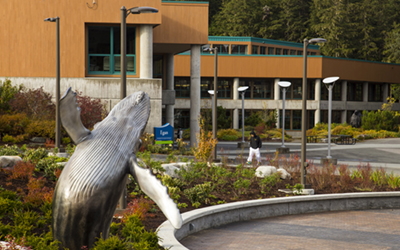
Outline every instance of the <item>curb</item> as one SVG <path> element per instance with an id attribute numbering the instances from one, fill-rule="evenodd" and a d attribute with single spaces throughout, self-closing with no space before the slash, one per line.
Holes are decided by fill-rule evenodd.
<path id="1" fill-rule="evenodd" d="M 328 194 L 309 196 L 298 196 L 244 201 L 218 205 L 194 210 L 182 214 L 183 223 L 181 228 L 177 230 L 167 220 L 157 228 L 157 234 L 161 239 L 158 245 L 173 250 L 188 250 L 178 241 L 189 235 L 206 229 L 240 221 L 246 221 L 255 219 L 297 214 L 338 211 L 364 210 L 375 209 L 385 209 L 400 208 L 400 192 L 367 192 L 363 193 Z"/>

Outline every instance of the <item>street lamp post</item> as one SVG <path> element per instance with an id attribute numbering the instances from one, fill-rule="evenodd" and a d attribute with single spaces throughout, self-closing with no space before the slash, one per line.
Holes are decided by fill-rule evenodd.
<path id="1" fill-rule="evenodd" d="M 285 123 L 285 103 L 286 93 L 287 89 L 291 86 L 291 82 L 285 81 L 281 81 L 277 83 L 282 89 L 282 144 L 281 148 L 277 148 L 278 153 L 285 154 L 285 153 L 289 153 L 289 148 L 286 148 L 284 144 Z"/>
<path id="2" fill-rule="evenodd" d="M 121 70 L 121 83 L 120 98 L 122 99 L 126 97 L 126 73 L 127 69 L 126 62 L 126 19 L 129 14 L 153 13 L 157 13 L 158 9 L 151 7 L 135 7 L 128 9 L 126 9 L 124 5 L 121 8 L 121 55 L 120 60 L 121 60 L 120 64 Z"/>
<path id="3" fill-rule="evenodd" d="M 212 122 L 213 136 L 214 139 L 217 139 L 217 93 L 217 84 L 218 76 L 217 78 L 218 68 L 218 49 L 216 46 L 215 48 L 207 47 L 208 48 L 204 48 L 203 52 L 204 51 L 214 52 L 214 90 L 213 109 L 214 110 Z M 217 148 L 215 145 L 214 151 L 214 155 L 213 157 L 214 161 L 217 161 Z"/>
<path id="4" fill-rule="evenodd" d="M 208 94 L 209 93 L 211 97 L 211 101 L 212 117 L 212 124 L 214 124 L 214 112 L 215 112 L 213 104 L 214 102 L 214 90 L 208 90 Z"/>
<path id="5" fill-rule="evenodd" d="M 60 141 L 61 133 L 60 112 L 60 42 L 59 21 L 59 16 L 51 18 L 47 18 L 43 21 L 50 22 L 56 22 L 56 75 L 56 124 L 55 143 L 55 147 L 58 148 L 58 152 L 60 152 Z"/>
<path id="6" fill-rule="evenodd" d="M 324 164 L 326 163 L 331 164 L 332 162 L 335 166 L 337 163 L 337 159 L 333 159 L 331 156 L 331 129 L 332 105 L 332 91 L 336 81 L 340 78 L 336 76 L 334 77 L 330 77 L 323 79 L 323 82 L 328 90 L 329 94 L 328 103 L 328 155 L 326 159 L 322 159 L 322 160 Z"/>
<path id="7" fill-rule="evenodd" d="M 303 51 L 303 72 L 302 95 L 302 124 L 301 129 L 302 129 L 301 152 L 301 184 L 307 189 L 305 177 L 306 178 L 305 172 L 305 168 L 309 165 L 306 161 L 306 132 L 307 116 L 306 112 L 307 108 L 306 109 L 307 91 L 307 48 L 309 44 L 319 43 L 323 43 L 327 40 L 323 38 L 314 38 L 310 40 L 304 38 Z"/>
<path id="8" fill-rule="evenodd" d="M 246 144 L 245 143 L 244 136 L 244 103 L 245 91 L 250 87 L 246 86 L 242 86 L 244 87 L 239 87 L 238 90 L 241 94 L 242 96 L 242 145 Z"/>
<path id="9" fill-rule="evenodd" d="M 121 8 L 121 52 L 120 59 L 121 75 L 121 79 L 120 100 L 124 99 L 126 96 L 126 73 L 127 69 L 126 60 L 126 23 L 126 19 L 129 14 L 153 13 L 157 13 L 159 11 L 155 8 L 149 7 L 135 7 L 127 9 L 123 5 Z M 119 209 L 125 209 L 127 206 L 127 202 L 126 198 L 127 194 L 127 188 L 125 187 L 119 201 Z"/>

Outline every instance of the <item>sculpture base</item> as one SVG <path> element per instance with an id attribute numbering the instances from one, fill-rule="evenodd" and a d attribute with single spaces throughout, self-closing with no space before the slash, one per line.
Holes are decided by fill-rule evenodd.
<path id="1" fill-rule="evenodd" d="M 238 142 L 237 146 L 238 144 L 238 148 L 248 148 L 249 147 L 249 143 L 247 142 Z"/>
<path id="2" fill-rule="evenodd" d="M 281 148 L 277 148 L 276 151 L 278 154 L 286 154 L 290 153 L 290 149 L 286 147 L 279 147 Z"/>
<path id="3" fill-rule="evenodd" d="M 327 166 L 332 164 L 333 165 L 337 165 L 337 159 L 333 158 L 321 158 L 320 164 L 324 166 Z"/>

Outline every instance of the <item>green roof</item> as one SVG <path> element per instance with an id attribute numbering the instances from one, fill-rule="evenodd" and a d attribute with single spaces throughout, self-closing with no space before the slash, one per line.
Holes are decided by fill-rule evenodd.
<path id="1" fill-rule="evenodd" d="M 269 39 L 250 37 L 245 37 L 225 36 L 209 36 L 209 42 L 215 41 L 216 42 L 248 42 L 261 43 L 269 45 L 276 45 L 292 47 L 299 48 L 303 48 L 303 43 L 298 43 L 285 41 Z M 309 48 L 318 50 L 320 46 L 311 44 L 307 47 Z"/>

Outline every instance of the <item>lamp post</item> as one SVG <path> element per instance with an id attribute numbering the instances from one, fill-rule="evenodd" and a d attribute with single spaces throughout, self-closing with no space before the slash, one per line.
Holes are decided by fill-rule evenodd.
<path id="1" fill-rule="evenodd" d="M 245 91 L 250 87 L 246 86 L 242 86 L 244 87 L 239 87 L 238 90 L 241 94 L 242 96 L 242 144 L 240 145 L 244 145 L 245 144 L 244 135 L 244 101 Z"/>
<path id="2" fill-rule="evenodd" d="M 120 61 L 121 71 L 121 83 L 120 98 L 122 99 L 126 97 L 126 73 L 127 69 L 126 62 L 126 19 L 129 14 L 153 13 L 157 13 L 158 9 L 151 7 L 135 7 L 128 9 L 126 9 L 124 5 L 121 8 L 121 54 L 120 58 L 121 62 Z"/>
<path id="3" fill-rule="evenodd" d="M 56 22 L 56 75 L 56 124 L 55 143 L 55 147 L 59 148 L 58 149 L 58 152 L 60 152 L 60 136 L 61 132 L 60 113 L 60 43 L 59 22 L 59 17 L 57 16 L 58 17 L 47 18 L 43 21 L 48 22 Z"/>
<path id="4" fill-rule="evenodd" d="M 286 93 L 287 89 L 291 86 L 291 82 L 285 81 L 282 81 L 278 82 L 278 84 L 282 89 L 282 144 L 281 148 L 277 148 L 278 153 L 282 154 L 289 153 L 289 148 L 286 148 L 284 144 L 285 123 L 285 103 Z"/>
<path id="5" fill-rule="evenodd" d="M 213 106 L 214 112 L 212 122 L 213 134 L 213 138 L 216 139 L 217 139 L 217 93 L 217 84 L 218 76 L 217 78 L 218 66 L 218 49 L 217 47 L 213 48 L 209 47 L 208 48 L 204 48 L 203 51 L 215 52 L 214 53 L 214 93 L 216 93 L 214 96 L 213 102 Z M 215 145 L 214 152 L 214 157 L 213 155 L 214 162 L 217 161 L 217 148 Z"/>
<path id="6" fill-rule="evenodd" d="M 336 81 L 340 78 L 336 76 L 334 77 L 330 77 L 323 79 L 323 82 L 328 90 L 329 94 L 328 103 L 328 154 L 327 158 L 323 158 L 322 160 L 323 164 L 329 164 L 333 163 L 335 166 L 337 163 L 337 159 L 333 159 L 331 156 L 331 131 L 332 103 L 332 91 Z"/>
<path id="7" fill-rule="evenodd" d="M 212 124 L 214 124 L 214 112 L 215 112 L 213 104 L 214 102 L 214 90 L 208 90 L 208 94 L 209 93 L 211 97 L 211 101 L 212 117 Z"/>
<path id="8" fill-rule="evenodd" d="M 307 91 L 307 48 L 309 44 L 319 43 L 323 43 L 327 40 L 323 38 L 314 38 L 310 40 L 304 38 L 303 51 L 303 72 L 302 95 L 302 124 L 301 129 L 302 129 L 301 152 L 301 184 L 307 189 L 305 177 L 306 179 L 305 170 L 305 169 L 308 165 L 306 161 L 306 130 L 307 116 L 306 112 L 307 108 L 306 109 Z"/>

